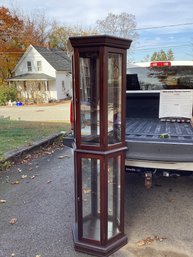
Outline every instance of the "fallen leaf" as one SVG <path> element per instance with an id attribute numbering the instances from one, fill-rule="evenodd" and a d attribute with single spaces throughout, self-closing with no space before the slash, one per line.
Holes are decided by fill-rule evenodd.
<path id="1" fill-rule="evenodd" d="M 64 156 L 59 156 L 58 159 L 70 158 L 70 156 L 66 155 L 62 155 Z"/>
<path id="2" fill-rule="evenodd" d="M 83 189 L 83 193 L 85 193 L 86 194 L 91 192 L 91 189 Z"/>
<path id="3" fill-rule="evenodd" d="M 20 184 L 20 182 L 21 181 L 17 180 L 11 183 L 12 184 Z"/>
<path id="4" fill-rule="evenodd" d="M 17 223 L 17 219 L 16 218 L 12 218 L 9 223 L 13 225 Z"/>
<path id="5" fill-rule="evenodd" d="M 169 198 L 168 201 L 171 202 L 175 202 L 175 199 L 171 198 Z"/>
<path id="6" fill-rule="evenodd" d="M 143 240 L 141 240 L 137 242 L 137 245 L 140 246 L 144 246 L 145 245 L 145 241 Z"/>
<path id="7" fill-rule="evenodd" d="M 148 237 L 145 239 L 143 239 L 137 242 L 137 245 L 140 246 L 149 245 L 153 243 L 154 242 L 154 238 Z"/>
<path id="8" fill-rule="evenodd" d="M 19 170 L 17 171 L 21 173 L 22 171 L 20 168 L 16 169 Z"/>
<path id="9" fill-rule="evenodd" d="M 13 253 L 12 252 L 11 257 L 14 257 L 15 255 L 15 253 Z"/>
<path id="10" fill-rule="evenodd" d="M 62 159 L 66 157 L 63 156 L 59 156 L 58 159 Z"/>
<path id="11" fill-rule="evenodd" d="M 53 180 L 48 180 L 47 183 L 51 183 L 52 181 Z"/>
<path id="12" fill-rule="evenodd" d="M 20 177 L 23 179 L 27 178 L 27 175 L 24 175 L 24 174 Z"/>
<path id="13" fill-rule="evenodd" d="M 27 163 L 27 160 L 22 160 L 21 162 L 22 164 Z"/>
<path id="14" fill-rule="evenodd" d="M 33 179 L 37 176 L 39 175 L 37 174 L 35 174 L 29 178 Z"/>
<path id="15" fill-rule="evenodd" d="M 0 203 L 6 203 L 6 200 L 0 200 Z"/>
<path id="16" fill-rule="evenodd" d="M 157 241 L 163 242 L 161 241 L 168 239 L 165 237 L 160 237 L 156 236 L 153 238 Z"/>
<path id="17" fill-rule="evenodd" d="M 41 255 L 36 255 L 36 257 L 41 257 Z"/>
<path id="18" fill-rule="evenodd" d="M 143 246 L 152 244 L 154 241 L 158 241 L 161 242 L 166 239 L 168 238 L 155 236 L 153 237 L 148 237 L 137 242 L 138 247 L 139 246 Z"/>
<path id="19" fill-rule="evenodd" d="M 46 154 L 50 155 L 54 152 L 51 151 L 51 152 L 46 151 L 48 152 L 45 152 Z"/>

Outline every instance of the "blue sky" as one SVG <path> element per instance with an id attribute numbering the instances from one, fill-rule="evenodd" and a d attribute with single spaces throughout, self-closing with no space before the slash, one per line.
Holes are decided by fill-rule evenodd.
<path id="1" fill-rule="evenodd" d="M 193 60 L 193 16 L 192 12 L 193 8 L 193 0 L 148 0 L 144 1 L 140 0 L 125 0 L 120 1 L 114 0 L 82 0 L 80 1 L 76 0 L 66 1 L 62 0 L 58 1 L 54 0 L 48 0 L 44 1 L 36 0 L 32 0 L 28 1 L 24 0 L 0 0 L 0 6 L 4 5 L 8 7 L 13 6 L 23 9 L 28 15 L 37 9 L 41 9 L 45 12 L 49 19 L 54 18 L 62 24 L 77 25 L 77 24 L 88 27 L 92 27 L 98 19 L 104 19 L 108 14 L 110 12 L 118 14 L 124 12 L 134 14 L 136 18 L 139 37 L 132 56 L 133 61 L 141 61 L 147 54 L 151 54 L 155 51 L 162 49 L 166 51 L 170 48 L 173 50 L 175 56 L 175 60 Z M 160 28 L 161 26 L 169 26 L 166 27 Z M 176 26 L 170 26 L 168 25 L 178 25 Z M 145 28 L 153 28 L 151 29 L 143 29 Z"/>

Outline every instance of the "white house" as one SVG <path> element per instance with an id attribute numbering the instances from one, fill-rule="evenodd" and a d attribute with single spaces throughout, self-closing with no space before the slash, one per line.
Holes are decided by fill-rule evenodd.
<path id="1" fill-rule="evenodd" d="M 51 100 L 59 100 L 68 98 L 72 96 L 72 84 L 71 63 L 70 59 L 62 50 L 44 47 L 30 45 L 17 64 L 13 71 L 14 75 L 15 76 L 7 80 L 12 84 L 15 84 L 18 91 L 21 97 L 25 101 L 31 100 L 38 102 L 47 102 Z"/>

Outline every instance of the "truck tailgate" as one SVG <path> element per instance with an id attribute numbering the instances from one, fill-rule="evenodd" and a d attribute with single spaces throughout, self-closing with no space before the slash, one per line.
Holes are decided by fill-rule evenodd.
<path id="1" fill-rule="evenodd" d="M 126 154 L 127 159 L 155 160 L 164 161 L 189 161 L 193 161 L 193 129 L 190 123 L 167 122 L 163 122 L 156 118 L 151 118 L 147 119 L 143 118 L 126 118 L 126 142 L 128 147 L 127 156 Z M 162 138 L 165 133 L 167 138 Z"/>

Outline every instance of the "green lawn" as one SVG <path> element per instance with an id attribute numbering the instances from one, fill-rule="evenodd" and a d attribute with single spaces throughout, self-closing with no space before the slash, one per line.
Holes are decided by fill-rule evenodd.
<path id="1" fill-rule="evenodd" d="M 38 122 L 20 121 L 5 119 L 0 118 L 0 159 L 2 159 L 4 155 L 5 152 L 21 148 L 22 146 L 26 146 L 30 144 L 35 141 L 42 139 L 48 136 L 61 131 L 69 131 L 69 129 L 70 125 L 66 123 L 46 122 Z"/>

